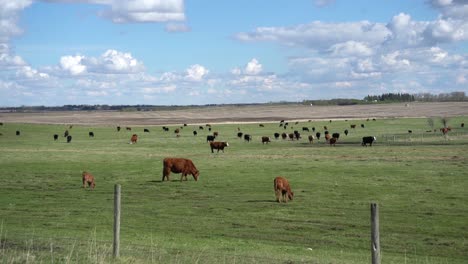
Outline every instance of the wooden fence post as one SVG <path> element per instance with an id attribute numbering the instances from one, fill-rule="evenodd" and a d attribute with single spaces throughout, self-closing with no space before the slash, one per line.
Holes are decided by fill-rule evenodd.
<path id="1" fill-rule="evenodd" d="M 114 225 L 113 232 L 114 236 L 113 245 L 113 255 L 114 259 L 119 257 L 120 239 L 120 218 L 121 198 L 121 186 L 117 183 L 114 188 Z"/>
<path id="2" fill-rule="evenodd" d="M 379 224 L 379 216 L 378 205 L 375 203 L 371 203 L 371 242 L 372 260 L 372 264 L 380 264 L 380 243 Z"/>

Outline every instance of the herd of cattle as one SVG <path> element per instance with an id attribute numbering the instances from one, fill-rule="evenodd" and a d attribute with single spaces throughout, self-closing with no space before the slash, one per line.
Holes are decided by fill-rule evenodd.
<path id="1" fill-rule="evenodd" d="M 192 160 L 183 158 L 165 158 L 163 161 L 162 181 L 169 180 L 170 173 L 181 173 L 181 181 L 185 179 L 187 182 L 187 175 L 191 174 L 196 182 L 200 175 L 199 171 L 195 166 Z M 293 199 L 294 194 L 291 190 L 288 180 L 279 176 L 274 179 L 274 189 L 277 202 L 286 202 Z M 224 148 L 229 146 L 229 142 L 217 141 L 214 140 L 220 135 L 216 131 L 211 134 L 207 135 L 206 139 L 209 144 L 212 154 L 215 150 L 224 152 Z M 294 130 L 293 133 L 281 133 L 275 132 L 273 135 L 277 141 L 280 137 L 284 140 L 288 139 L 292 141 L 302 139 L 301 135 L 298 130 Z M 333 147 L 340 138 L 340 133 L 335 132 L 330 134 L 327 126 L 323 126 L 325 141 Z M 82 180 L 83 188 L 89 187 L 90 189 L 94 189 L 96 185 L 94 176 L 85 171 L 82 174 Z M 308 140 L 311 144 L 316 140 L 320 140 L 322 133 L 315 128 L 302 127 L 302 132 L 316 132 L 315 135 L 308 135 Z M 361 143 L 362 146 L 371 146 L 376 140 L 376 136 L 363 136 Z M 249 134 L 245 134 L 238 129 L 237 138 L 243 139 L 247 142 L 251 142 L 253 137 Z M 72 136 L 67 128 L 63 135 L 67 143 L 72 142 Z M 138 140 L 138 134 L 132 134 L 129 144 L 136 144 Z M 261 136 L 261 140 L 262 144 L 267 144 L 271 142 L 270 136 Z M 179 137 L 182 129 L 188 125 L 184 125 L 174 130 L 176 137 Z M 439 129 L 444 135 L 451 131 L 450 126 Z M 279 126 L 285 129 L 290 125 L 282 119 Z M 59 134 L 53 134 L 54 141 L 59 140 Z M 94 132 L 89 131 L 87 136 L 94 138 Z M 147 127 L 143 129 L 143 133 L 151 133 Z M 207 123 L 206 127 L 210 132 L 212 129 L 211 125 Z M 350 129 L 356 129 L 356 124 L 350 124 Z M 170 128 L 162 126 L 163 131 L 168 132 Z M 343 131 L 346 136 L 349 134 L 349 129 Z M 124 127 L 128 131 L 132 131 L 132 127 Z M 20 136 L 21 132 L 17 130 L 15 135 Z M 192 135 L 196 136 L 199 134 L 194 130 Z M 199 131 L 206 128 L 203 126 L 199 126 Z M 117 126 L 117 132 L 121 130 L 121 126 Z M 365 128 L 364 123 L 359 126 Z M 69 125 L 69 129 L 72 129 L 73 125 Z M 464 128 L 464 122 L 460 126 Z M 409 129 L 407 133 L 413 133 Z M 263 123 L 258 126 L 264 127 Z M 4 126 L 1 122 L 0 126 Z"/>

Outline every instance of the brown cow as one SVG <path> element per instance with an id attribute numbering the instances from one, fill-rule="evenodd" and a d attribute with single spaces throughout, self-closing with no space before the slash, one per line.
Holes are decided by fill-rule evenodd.
<path id="1" fill-rule="evenodd" d="M 337 139 L 338 138 L 333 137 L 329 139 L 329 142 L 330 146 L 335 146 Z"/>
<path id="2" fill-rule="evenodd" d="M 211 149 L 212 153 L 214 153 L 214 149 L 218 149 L 217 150 L 218 153 L 221 149 L 224 154 L 224 148 L 229 146 L 228 142 L 221 142 L 215 141 L 211 141 L 210 144 Z"/>
<path id="3" fill-rule="evenodd" d="M 287 203 L 288 200 L 293 200 L 294 193 L 292 192 L 288 181 L 284 178 L 280 176 L 279 176 L 274 179 L 274 188 L 276 199 L 277 202 L 281 202 L 283 201 Z"/>
<path id="4" fill-rule="evenodd" d="M 86 184 L 88 184 L 88 186 L 90 189 L 94 189 L 95 187 L 95 181 L 94 176 L 89 173 L 85 171 L 82 174 L 82 178 L 83 188 L 86 188 Z"/>
<path id="5" fill-rule="evenodd" d="M 314 137 L 311 135 L 308 136 L 309 143 L 313 143 L 313 141 Z"/>
<path id="6" fill-rule="evenodd" d="M 163 175 L 162 180 L 163 182 L 166 177 L 169 182 L 169 177 L 171 172 L 178 173 L 182 173 L 181 178 L 181 182 L 185 176 L 186 182 L 187 180 L 187 175 L 191 173 L 195 181 L 197 181 L 199 176 L 199 172 L 196 168 L 192 161 L 190 159 L 178 158 L 165 158 L 163 161 Z"/>
<path id="7" fill-rule="evenodd" d="M 332 138 L 330 134 L 325 134 L 325 138 L 327 142 Z"/>
<path id="8" fill-rule="evenodd" d="M 270 142 L 271 142 L 270 137 L 266 136 L 262 136 L 262 144 L 268 143 L 267 144 Z"/>
<path id="9" fill-rule="evenodd" d="M 137 134 L 133 134 L 131 138 L 130 144 L 136 144 L 138 139 L 138 138 Z"/>

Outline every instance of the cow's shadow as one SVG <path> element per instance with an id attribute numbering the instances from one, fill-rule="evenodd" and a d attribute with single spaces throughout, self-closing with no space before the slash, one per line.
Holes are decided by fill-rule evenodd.
<path id="1" fill-rule="evenodd" d="M 248 200 L 245 202 L 250 203 L 276 203 L 276 200 L 272 199 L 265 199 L 263 200 Z"/>

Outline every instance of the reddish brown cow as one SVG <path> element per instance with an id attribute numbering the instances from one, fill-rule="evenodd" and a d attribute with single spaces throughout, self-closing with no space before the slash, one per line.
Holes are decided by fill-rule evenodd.
<path id="1" fill-rule="evenodd" d="M 133 134 L 130 140 L 130 144 L 136 144 L 138 139 L 138 138 L 137 134 Z"/>
<path id="2" fill-rule="evenodd" d="M 86 188 L 86 184 L 88 184 L 88 186 L 90 189 L 94 189 L 95 187 L 95 181 L 94 176 L 89 173 L 85 171 L 82 174 L 82 178 L 83 188 Z"/>
<path id="3" fill-rule="evenodd" d="M 284 178 L 280 176 L 279 176 L 274 179 L 274 188 L 276 199 L 277 202 L 281 202 L 283 201 L 287 203 L 288 201 L 289 200 L 293 200 L 294 193 L 292 192 L 288 181 Z"/>
<path id="4" fill-rule="evenodd" d="M 335 146 L 337 139 L 338 138 L 333 137 L 329 139 L 329 142 L 330 146 Z"/>
<path id="5" fill-rule="evenodd" d="M 309 143 L 313 143 L 313 139 L 314 139 L 312 135 L 309 135 L 308 137 Z"/>
<path id="6" fill-rule="evenodd" d="M 440 130 L 445 136 L 450 130 L 451 132 L 451 128 L 449 127 L 443 127 L 445 128 L 441 128 Z"/>
<path id="7" fill-rule="evenodd" d="M 219 133 L 217 132 L 213 132 L 213 136 L 216 137 L 220 136 L 219 135 Z"/>
<path id="8" fill-rule="evenodd" d="M 171 172 L 176 173 L 181 173 L 181 181 L 185 178 L 186 182 L 187 180 L 187 175 L 190 174 L 192 175 L 195 181 L 197 181 L 199 176 L 199 172 L 193 163 L 190 159 L 178 158 L 165 158 L 163 161 L 163 174 L 162 181 L 164 181 L 166 177 L 169 182 L 169 177 Z"/>
<path id="9" fill-rule="evenodd" d="M 330 134 L 325 134 L 325 138 L 327 142 L 332 138 Z"/>
<path id="10" fill-rule="evenodd" d="M 286 133 L 282 133 L 281 136 L 284 141 L 287 137 L 287 134 Z"/>
<path id="11" fill-rule="evenodd" d="M 228 142 L 221 142 L 215 141 L 211 141 L 210 144 L 211 149 L 212 153 L 214 153 L 214 149 L 218 149 L 217 150 L 218 153 L 221 149 L 224 154 L 224 148 L 229 146 Z"/>

